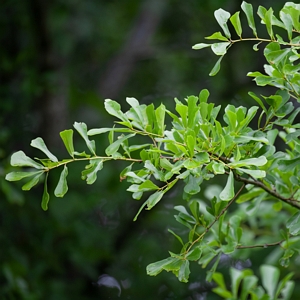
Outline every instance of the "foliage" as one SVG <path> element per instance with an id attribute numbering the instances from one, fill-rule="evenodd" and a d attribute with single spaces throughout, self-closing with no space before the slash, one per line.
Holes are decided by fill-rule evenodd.
<path id="1" fill-rule="evenodd" d="M 183 182 L 183 204 L 174 207 L 177 212 L 175 219 L 188 230 L 187 238 L 183 238 L 171 230 L 170 231 L 181 245 L 181 250 L 160 261 L 150 264 L 147 268 L 147 274 L 154 276 L 165 270 L 174 273 L 181 282 L 188 282 L 190 271 L 190 261 L 197 261 L 202 268 L 210 267 L 206 279 L 215 281 L 219 286 L 214 291 L 225 298 L 237 299 L 238 285 L 242 282 L 242 294 L 245 300 L 250 293 L 252 299 L 289 299 L 293 285 L 289 280 L 291 275 L 287 275 L 276 288 L 278 270 L 268 266 L 262 266 L 263 286 L 268 294 L 260 287 L 256 287 L 257 279 L 249 270 L 240 271 L 232 270 L 231 274 L 234 284 L 231 292 L 226 289 L 222 276 L 216 270 L 223 255 L 239 256 L 238 251 L 262 247 L 281 246 L 279 261 L 281 266 L 288 267 L 293 255 L 299 251 L 300 215 L 299 169 L 298 162 L 300 155 L 299 139 L 300 127 L 295 121 L 300 109 L 294 107 L 300 98 L 299 68 L 299 17 L 300 5 L 289 2 L 281 9 L 278 20 L 271 8 L 258 7 L 258 14 L 267 31 L 268 38 L 260 37 L 256 28 L 252 5 L 243 1 L 241 7 L 246 16 L 247 22 L 253 33 L 253 37 L 244 38 L 239 12 L 233 15 L 221 9 L 215 11 L 215 17 L 224 33 L 217 32 L 206 38 L 219 42 L 195 44 L 194 49 L 211 48 L 214 53 L 220 57 L 211 72 L 212 77 L 218 73 L 222 59 L 230 47 L 241 41 L 255 41 L 253 48 L 256 52 L 261 43 L 266 43 L 263 53 L 268 63 L 264 65 L 265 74 L 257 71 L 248 73 L 258 86 L 270 86 L 276 89 L 276 93 L 266 96 L 249 93 L 258 105 L 248 108 L 241 106 L 227 105 L 223 112 L 220 107 L 208 102 L 209 92 L 205 89 L 197 96 L 189 96 L 183 102 L 175 98 L 175 112 L 162 105 L 158 106 L 141 104 L 134 98 L 126 98 L 130 110 L 123 112 L 119 103 L 109 99 L 105 100 L 105 108 L 108 113 L 118 119 L 112 128 L 96 128 L 88 130 L 86 124 L 75 122 L 74 128 L 86 144 L 89 153 L 75 150 L 72 129 L 62 131 L 60 135 L 70 158 L 61 160 L 51 153 L 41 137 L 32 140 L 31 146 L 42 151 L 48 158 L 32 159 L 21 150 L 11 156 L 11 165 L 27 169 L 7 174 L 6 179 L 10 181 L 28 179 L 21 189 L 29 190 L 43 180 L 42 209 L 47 210 L 50 197 L 47 183 L 49 171 L 61 167 L 61 174 L 53 195 L 63 197 L 68 191 L 67 179 L 69 164 L 80 161 L 88 162 L 80 177 L 90 185 L 96 181 L 98 172 L 110 161 L 124 161 L 129 163 L 119 176 L 130 183 L 128 190 L 135 200 L 146 199 L 135 216 L 134 221 L 144 208 L 150 210 L 162 200 L 164 195 L 177 184 Z M 212 191 L 206 202 L 199 198 L 202 182 L 207 181 L 214 183 L 216 178 L 227 179 L 221 190 Z M 108 133 L 109 145 L 104 149 L 105 155 L 99 155 L 91 136 Z M 278 151 L 278 139 L 284 140 L 285 146 Z M 270 284 L 266 275 L 272 273 L 276 279 Z M 279 28 L 288 37 L 283 37 L 276 32 Z M 230 32 L 228 21 L 232 24 L 235 33 Z M 145 141 L 136 140 L 140 135 Z M 170 125 L 167 120 L 168 116 L 172 120 Z M 232 38 L 233 34 L 237 34 L 237 39 Z"/>

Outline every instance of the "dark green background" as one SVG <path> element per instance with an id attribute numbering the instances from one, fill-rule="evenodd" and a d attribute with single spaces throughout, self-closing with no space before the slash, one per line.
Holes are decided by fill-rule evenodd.
<path id="1" fill-rule="evenodd" d="M 220 7 L 233 13 L 240 9 L 241 1 L 225 0 L 202 1 L 198 0 L 147 0 L 143 1 L 95 0 L 78 1 L 74 0 L 55 0 L 51 1 L 35 0 L 4 0 L 0 5 L 0 135 L 0 299 L 79 299 L 218 299 L 210 292 L 211 284 L 204 282 L 205 273 L 196 263 L 192 267 L 192 275 L 188 284 L 181 283 L 171 274 L 163 273 L 156 277 L 147 277 L 145 269 L 147 264 L 168 257 L 167 251 L 179 249 L 174 237 L 167 232 L 168 227 L 184 234 L 183 228 L 175 222 L 173 206 L 181 202 L 181 191 L 180 186 L 154 209 L 142 213 L 136 223 L 132 220 L 141 203 L 131 199 L 130 193 L 125 192 L 128 184 L 119 182 L 119 173 L 125 165 L 118 163 L 105 164 L 94 186 L 88 186 L 79 177 L 84 165 L 73 165 L 68 172 L 69 192 L 63 199 L 51 197 L 49 210 L 45 213 L 40 207 L 42 188 L 38 186 L 29 192 L 21 192 L 21 183 L 9 183 L 4 180 L 5 173 L 10 171 L 9 158 L 14 151 L 23 150 L 30 156 L 41 156 L 39 152 L 29 146 L 31 139 L 41 135 L 51 150 L 61 158 L 68 156 L 59 137 L 59 131 L 70 128 L 75 121 L 85 122 L 90 127 L 111 127 L 113 119 L 104 112 L 103 104 L 105 97 L 117 100 L 126 108 L 125 96 L 136 97 L 142 103 L 173 105 L 173 97 L 181 99 L 192 94 L 197 95 L 201 89 L 208 88 L 211 93 L 211 101 L 224 106 L 229 102 L 239 105 L 252 105 L 247 92 L 256 88 L 245 73 L 262 69 L 262 52 L 253 52 L 251 44 L 241 44 L 233 47 L 223 61 L 219 75 L 212 78 L 207 75 L 217 59 L 209 49 L 194 51 L 190 46 L 204 41 L 204 37 L 220 30 L 212 12 Z M 122 287 L 120 298 L 117 290 L 96 286 L 98 276 L 107 274 L 115 278 Z M 255 11 L 260 3 L 267 8 L 271 5 L 275 11 L 283 6 L 284 1 L 247 1 L 253 4 Z M 251 259 L 255 269 L 263 262 L 265 252 L 256 251 Z M 50 192 L 52 196 L 59 173 L 54 173 L 50 178 Z M 104 137 L 96 142 L 100 149 L 105 147 L 108 140 Z M 76 139 L 77 150 L 85 150 L 80 139 Z M 245 27 L 245 35 L 252 32 Z M 229 261 L 225 269 L 234 263 Z"/>

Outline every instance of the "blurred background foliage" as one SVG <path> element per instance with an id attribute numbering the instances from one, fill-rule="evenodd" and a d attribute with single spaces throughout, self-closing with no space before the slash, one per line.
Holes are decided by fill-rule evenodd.
<path id="1" fill-rule="evenodd" d="M 45 212 L 40 208 L 41 191 L 38 187 L 24 194 L 20 185 L 4 181 L 4 174 L 10 170 L 9 157 L 13 152 L 21 149 L 31 156 L 42 156 L 29 146 L 31 139 L 41 135 L 53 153 L 61 157 L 68 156 L 59 137 L 59 131 L 70 128 L 75 120 L 87 123 L 89 127 L 109 127 L 112 123 L 112 118 L 104 113 L 103 102 L 105 98 L 117 99 L 126 109 L 125 96 L 136 97 L 142 103 L 148 103 L 172 105 L 174 96 L 180 99 L 192 94 L 198 94 L 201 89 L 208 88 L 211 93 L 211 101 L 221 104 L 252 105 L 247 92 L 256 88 L 245 73 L 262 69 L 262 52 L 252 52 L 252 45 L 236 45 L 223 61 L 221 71 L 215 79 L 207 75 L 217 59 L 209 50 L 197 51 L 191 50 L 191 46 L 202 41 L 212 33 L 219 30 L 212 12 L 220 7 L 232 13 L 240 9 L 241 1 L 227 0 L 202 1 L 198 0 L 143 0 L 120 1 L 88 0 L 84 1 L 68 0 L 45 1 L 41 0 L 3 0 L 0 5 L 0 169 L 0 299 L 73 299 L 220 299 L 210 292 L 212 285 L 204 282 L 205 272 L 196 265 L 192 267 L 192 275 L 188 284 L 180 283 L 172 274 L 164 273 L 156 277 L 147 277 L 145 269 L 147 264 L 165 258 L 168 250 L 178 249 L 174 237 L 167 232 L 168 228 L 184 233 L 183 229 L 175 222 L 173 206 L 180 203 L 182 194 L 180 186 L 152 211 L 143 212 L 136 223 L 132 220 L 141 202 L 132 200 L 126 192 L 127 184 L 119 181 L 119 173 L 122 169 L 122 164 L 112 164 L 99 173 L 97 182 L 92 186 L 87 186 L 80 178 L 81 165 L 73 166 L 69 173 L 69 192 L 63 199 L 51 198 L 49 211 Z M 257 268 L 264 260 L 266 253 L 256 249 L 248 261 L 223 260 L 223 268 L 233 265 Z M 250 1 L 256 10 L 260 4 L 278 11 L 286 1 Z M 105 288 L 98 278 L 106 274 L 107 283 L 115 287 Z M 100 146 L 106 143 L 106 136 L 97 141 Z M 52 175 L 51 179 L 54 187 L 59 177 Z M 83 148 L 77 140 L 78 148 Z"/>

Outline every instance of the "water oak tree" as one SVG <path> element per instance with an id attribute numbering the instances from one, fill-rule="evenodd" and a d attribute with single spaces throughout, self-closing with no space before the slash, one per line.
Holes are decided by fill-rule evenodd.
<path id="1" fill-rule="evenodd" d="M 299 169 L 300 149 L 300 125 L 297 121 L 300 98 L 300 50 L 300 5 L 288 1 L 276 16 L 271 8 L 260 6 L 257 11 L 260 21 L 262 34 L 257 28 L 251 3 L 243 2 L 241 8 L 246 26 L 241 24 L 239 11 L 232 15 L 223 9 L 219 9 L 213 13 L 222 30 L 205 38 L 213 42 L 194 44 L 193 49 L 210 48 L 219 58 L 210 73 L 211 77 L 217 74 L 222 60 L 228 50 L 237 43 L 252 41 L 254 52 L 262 48 L 265 61 L 263 72 L 255 71 L 247 73 L 259 87 L 270 86 L 275 92 L 270 95 L 248 93 L 256 105 L 250 107 L 227 105 L 224 109 L 209 102 L 209 90 L 203 89 L 198 96 L 189 96 L 183 100 L 175 99 L 175 110 L 162 104 L 158 107 L 142 104 L 135 98 L 127 98 L 130 109 L 124 112 L 116 101 L 107 98 L 104 104 L 107 112 L 116 118 L 114 126 L 88 129 L 85 123 L 74 122 L 74 128 L 59 132 L 70 158 L 60 160 L 48 149 L 41 137 L 32 140 L 31 146 L 42 151 L 47 157 L 31 159 L 21 150 L 11 156 L 11 165 L 20 169 L 5 175 L 8 181 L 27 180 L 22 187 L 26 192 L 43 180 L 42 209 L 47 210 L 50 199 L 47 182 L 49 174 L 53 169 L 61 168 L 60 178 L 54 191 L 55 197 L 63 197 L 68 191 L 67 178 L 69 164 L 82 161 L 87 163 L 80 176 L 90 185 L 96 181 L 98 173 L 112 161 L 123 161 L 128 164 L 120 174 L 120 181 L 125 180 L 131 184 L 128 189 L 133 199 L 144 201 L 134 219 L 135 221 L 143 209 L 151 210 L 179 181 L 183 182 L 182 205 L 175 206 L 175 219 L 189 232 L 183 237 L 169 229 L 181 245 L 181 250 L 175 253 L 170 251 L 168 258 L 149 264 L 146 272 L 153 277 L 163 271 L 171 271 L 182 282 L 188 282 L 190 271 L 190 262 L 196 262 L 207 271 L 206 281 L 215 281 L 214 292 L 227 299 L 290 299 L 294 286 L 291 272 L 279 281 L 280 273 L 279 268 L 265 264 L 260 267 L 261 282 L 251 269 L 230 268 L 231 286 L 227 288 L 222 274 L 216 271 L 223 256 L 238 256 L 239 251 L 274 247 L 280 265 L 286 267 L 298 256 L 300 245 L 300 173 Z M 204 181 L 208 189 L 218 176 L 227 178 L 222 189 L 211 189 L 210 197 L 204 200 L 199 194 Z M 101 154 L 97 152 L 94 136 L 108 133 L 108 145 Z M 81 152 L 76 150 L 73 141 L 74 132 L 84 140 L 88 151 Z M 243 29 L 253 33 L 245 35 Z"/>

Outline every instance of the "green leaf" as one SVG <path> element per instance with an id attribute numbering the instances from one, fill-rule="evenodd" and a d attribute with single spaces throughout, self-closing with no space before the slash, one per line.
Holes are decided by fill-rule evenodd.
<path id="1" fill-rule="evenodd" d="M 196 247 L 194 248 L 190 251 L 187 253 L 186 258 L 187 259 L 192 261 L 196 261 L 200 259 L 202 252 L 201 248 L 200 247 Z"/>
<path id="2" fill-rule="evenodd" d="M 141 191 L 145 192 L 146 191 L 156 190 L 160 188 L 151 181 L 152 180 L 147 180 L 145 181 L 140 185 L 138 190 Z"/>
<path id="3" fill-rule="evenodd" d="M 278 268 L 268 265 L 262 265 L 260 268 L 262 283 L 267 292 L 270 297 L 270 299 L 275 299 L 275 293 L 277 285 L 279 278 L 280 273 Z"/>
<path id="4" fill-rule="evenodd" d="M 50 197 L 48 192 L 47 189 L 47 181 L 49 172 L 47 172 L 46 175 L 44 185 L 44 189 L 42 199 L 41 206 L 44 211 L 46 211 L 48 209 L 48 205 Z"/>
<path id="5" fill-rule="evenodd" d="M 178 278 L 180 282 L 184 282 L 187 283 L 189 278 L 190 271 L 189 266 L 189 262 L 188 260 L 184 260 L 181 265 L 179 271 Z"/>
<path id="6" fill-rule="evenodd" d="M 228 38 L 224 37 L 221 33 L 222 32 L 216 32 L 210 36 L 204 38 L 207 39 L 215 39 L 223 41 L 228 41 Z"/>
<path id="7" fill-rule="evenodd" d="M 184 186 L 184 191 L 188 194 L 192 195 L 197 194 L 200 190 L 200 183 L 202 182 L 202 178 L 198 178 L 191 175 L 189 175 L 187 183 L 185 187 Z"/>
<path id="8" fill-rule="evenodd" d="M 55 189 L 54 193 L 56 197 L 63 197 L 65 195 L 68 190 L 68 188 L 66 178 L 68 174 L 68 169 L 66 165 L 64 165 L 64 167 L 62 171 L 60 176 L 59 181 Z"/>
<path id="9" fill-rule="evenodd" d="M 228 201 L 232 199 L 233 198 L 235 194 L 234 189 L 234 178 L 233 173 L 234 172 L 230 171 L 225 188 L 224 188 L 220 194 L 220 199 L 224 201 Z"/>
<path id="10" fill-rule="evenodd" d="M 84 140 L 87 146 L 91 152 L 91 153 L 95 155 L 96 148 L 95 145 L 95 141 L 90 141 L 87 134 L 87 127 L 85 123 L 81 123 L 75 122 L 73 126 L 78 132 Z"/>
<path id="11" fill-rule="evenodd" d="M 82 171 L 82 179 L 85 179 L 88 185 L 92 184 L 96 181 L 97 177 L 97 172 L 101 170 L 103 167 L 103 159 L 95 159 L 97 160 L 92 160 L 90 161 L 90 165 L 86 166 L 88 167 L 86 170 Z"/>
<path id="12" fill-rule="evenodd" d="M 174 236 L 175 236 L 178 241 L 179 241 L 182 246 L 184 246 L 184 244 L 180 236 L 175 233 L 175 232 L 170 229 L 168 229 L 168 233 L 169 232 Z"/>
<path id="13" fill-rule="evenodd" d="M 240 13 L 239 11 L 237 12 L 233 15 L 231 16 L 230 20 L 238 36 L 241 38 L 242 33 L 242 29 L 239 15 Z"/>
<path id="14" fill-rule="evenodd" d="M 213 52 L 217 55 L 222 55 L 226 54 L 227 50 L 227 46 L 231 45 L 230 44 L 229 42 L 223 42 L 221 43 L 216 43 L 212 44 L 211 48 Z"/>
<path id="15" fill-rule="evenodd" d="M 207 103 L 208 98 L 210 94 L 208 90 L 206 89 L 202 89 L 199 94 L 199 99 L 200 103 Z"/>
<path id="16" fill-rule="evenodd" d="M 164 191 L 156 191 L 154 194 L 150 195 L 150 196 L 147 201 L 147 210 L 151 210 L 162 198 L 164 194 Z"/>
<path id="17" fill-rule="evenodd" d="M 197 50 L 199 50 L 204 48 L 211 47 L 211 44 L 203 43 L 197 43 L 199 44 L 194 44 L 196 45 L 192 46 L 192 49 Z"/>
<path id="18" fill-rule="evenodd" d="M 288 228 L 291 235 L 298 235 L 300 231 L 300 212 L 298 212 L 293 215 L 293 216 L 289 218 L 286 224 L 287 229 Z"/>
<path id="19" fill-rule="evenodd" d="M 157 128 L 156 132 L 157 134 L 162 136 L 164 135 L 165 123 L 165 115 L 166 109 L 164 105 L 162 103 L 155 111 L 156 121 L 157 119 Z"/>
<path id="20" fill-rule="evenodd" d="M 133 133 L 119 138 L 114 142 L 108 146 L 105 150 L 106 155 L 109 156 L 110 156 L 116 153 L 123 142 L 128 139 L 136 135 Z"/>
<path id="21" fill-rule="evenodd" d="M 24 178 L 29 177 L 40 174 L 43 174 L 44 171 L 33 171 L 31 172 L 11 172 L 6 175 L 5 179 L 8 181 L 18 181 Z"/>
<path id="22" fill-rule="evenodd" d="M 149 264 L 146 269 L 147 273 L 147 275 L 154 276 L 158 275 L 161 272 L 168 266 L 169 266 L 168 270 L 170 268 L 170 264 L 172 267 L 172 265 L 176 266 L 176 264 L 179 260 L 178 258 L 172 257 L 168 257 L 168 258 L 158 261 L 154 263 Z"/>
<path id="23" fill-rule="evenodd" d="M 287 30 L 289 40 L 292 40 L 293 21 L 293 20 L 290 14 L 286 13 L 282 10 L 280 12 L 280 18 L 284 24 L 285 25 L 285 29 Z"/>
<path id="24" fill-rule="evenodd" d="M 256 96 L 253 92 L 249 92 L 248 94 L 257 102 L 266 114 L 267 114 L 267 110 L 261 99 Z"/>
<path id="25" fill-rule="evenodd" d="M 95 135 L 96 135 L 108 132 L 120 132 L 125 133 L 132 132 L 132 130 L 128 128 L 97 128 L 93 129 L 88 130 L 87 134 L 90 136 Z"/>
<path id="26" fill-rule="evenodd" d="M 38 169 L 44 169 L 44 166 L 38 163 L 27 156 L 25 154 L 23 151 L 19 151 L 12 154 L 11 158 L 11 162 L 10 162 L 12 166 L 16 166 L 23 167 L 23 166 L 32 167 Z"/>
<path id="27" fill-rule="evenodd" d="M 231 35 L 227 25 L 227 22 L 230 17 L 230 13 L 220 8 L 214 12 L 214 15 L 217 21 L 224 32 L 225 36 L 229 38 L 231 38 Z"/>
<path id="28" fill-rule="evenodd" d="M 131 127 L 130 123 L 126 115 L 121 111 L 121 107 L 119 103 L 110 99 L 105 99 L 105 103 L 104 103 L 106 111 L 111 115 L 116 117 L 120 119 L 124 122 L 125 122 L 126 127 L 128 124 L 129 126 L 127 127 Z"/>
<path id="29" fill-rule="evenodd" d="M 209 76 L 214 76 L 219 72 L 220 68 L 221 61 L 224 56 L 221 56 L 218 60 L 213 68 L 209 74 Z"/>
<path id="30" fill-rule="evenodd" d="M 32 178 L 32 179 L 22 186 L 22 190 L 27 191 L 29 190 L 39 182 L 39 179 L 44 172 L 42 171 L 40 171 L 37 175 Z"/>
<path id="31" fill-rule="evenodd" d="M 71 129 L 67 130 L 65 130 L 61 132 L 60 131 L 60 135 L 66 148 L 68 152 L 71 157 L 74 157 L 74 153 L 73 138 L 73 130 Z"/>
<path id="32" fill-rule="evenodd" d="M 244 1 L 243 0 L 241 7 L 244 12 L 246 15 L 249 27 L 252 29 L 254 35 L 257 37 L 257 33 L 254 19 L 253 14 L 253 9 L 252 4 L 248 3 Z"/>
<path id="33" fill-rule="evenodd" d="M 243 160 L 242 160 L 235 162 L 229 163 L 228 166 L 234 167 L 236 168 L 241 167 L 254 165 L 255 166 L 263 166 L 268 162 L 265 156 L 261 156 L 257 158 L 251 158 Z"/>
<path id="34" fill-rule="evenodd" d="M 238 168 L 236 169 L 251 176 L 255 178 L 262 178 L 266 177 L 266 172 L 262 170 L 253 170 L 241 168 Z"/>
<path id="35" fill-rule="evenodd" d="M 42 138 L 39 137 L 31 141 L 31 146 L 36 148 L 40 150 L 46 154 L 49 158 L 50 160 L 54 162 L 58 162 L 58 159 L 49 151 Z"/>

